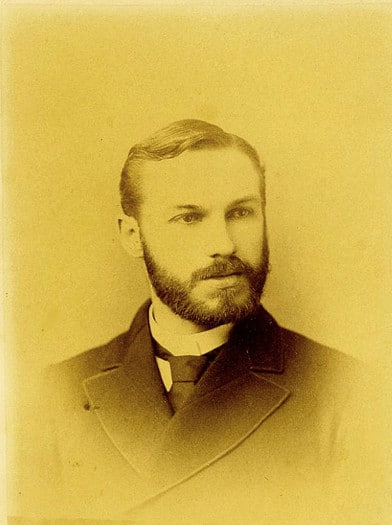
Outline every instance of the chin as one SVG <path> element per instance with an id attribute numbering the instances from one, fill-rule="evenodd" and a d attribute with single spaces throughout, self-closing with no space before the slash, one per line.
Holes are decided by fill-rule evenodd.
<path id="1" fill-rule="evenodd" d="M 213 300 L 199 301 L 193 303 L 191 307 L 181 312 L 182 316 L 195 323 L 206 328 L 213 328 L 223 324 L 232 323 L 236 323 L 253 314 L 259 306 L 260 302 L 259 298 L 253 297 L 249 294 L 241 298 L 236 294 L 232 297 L 228 297 L 226 293 L 225 297 L 220 297 Z"/>

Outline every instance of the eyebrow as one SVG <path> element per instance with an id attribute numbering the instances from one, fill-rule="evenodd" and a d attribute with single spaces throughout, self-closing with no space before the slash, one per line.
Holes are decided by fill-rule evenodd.
<path id="1" fill-rule="evenodd" d="M 261 200 L 260 196 L 256 195 L 250 195 L 237 199 L 231 203 L 230 202 L 230 207 L 245 203 L 245 202 L 249 202 L 253 201 L 257 202 Z"/>
<path id="2" fill-rule="evenodd" d="M 254 201 L 256 202 L 260 201 L 260 197 L 252 194 L 253 195 L 248 195 L 240 198 L 233 201 L 227 206 L 228 208 L 242 204 L 248 202 Z M 202 211 L 204 208 L 201 206 L 193 204 L 180 204 L 175 206 L 175 208 L 180 210 L 183 209 L 193 211 Z"/>
<path id="3" fill-rule="evenodd" d="M 175 206 L 175 209 L 182 209 L 193 210 L 193 211 L 197 210 L 201 210 L 204 209 L 200 206 L 191 204 L 181 204 Z"/>

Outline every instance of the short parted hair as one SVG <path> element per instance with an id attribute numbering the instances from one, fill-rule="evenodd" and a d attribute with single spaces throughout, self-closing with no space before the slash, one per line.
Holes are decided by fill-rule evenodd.
<path id="1" fill-rule="evenodd" d="M 160 161 L 176 157 L 187 151 L 215 149 L 234 148 L 246 154 L 255 166 L 260 175 L 260 187 L 263 203 L 265 203 L 265 191 L 264 168 L 255 149 L 244 139 L 236 135 L 228 133 L 217 126 L 201 120 L 191 119 L 186 119 L 172 123 L 156 132 L 148 138 L 137 144 L 131 148 L 121 173 L 120 190 L 122 208 L 124 213 L 129 216 L 137 217 L 142 199 L 140 192 L 140 166 L 147 161 Z"/>

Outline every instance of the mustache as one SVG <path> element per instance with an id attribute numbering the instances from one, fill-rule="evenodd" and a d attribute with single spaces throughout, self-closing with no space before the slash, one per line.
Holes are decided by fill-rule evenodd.
<path id="1" fill-rule="evenodd" d="M 223 277 L 228 275 L 237 274 L 249 274 L 254 272 L 253 268 L 248 264 L 244 262 L 236 256 L 230 256 L 230 257 L 217 260 L 210 266 L 206 268 L 200 269 L 192 273 L 192 282 L 194 283 L 201 280 L 206 280 L 212 278 L 216 278 Z"/>

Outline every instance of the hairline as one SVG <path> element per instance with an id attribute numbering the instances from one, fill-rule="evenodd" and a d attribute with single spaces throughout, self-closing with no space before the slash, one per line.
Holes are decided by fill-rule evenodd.
<path id="1" fill-rule="evenodd" d="M 130 168 L 134 169 L 133 176 L 134 179 L 132 183 L 127 172 L 128 184 L 132 185 L 134 189 L 135 199 L 134 210 L 132 214 L 127 214 L 123 208 L 125 215 L 131 216 L 137 219 L 140 217 L 140 208 L 143 203 L 143 196 L 141 193 L 141 182 L 143 175 L 143 168 L 146 164 L 155 163 L 159 163 L 181 157 L 185 153 L 190 153 L 206 151 L 229 150 L 237 151 L 246 156 L 250 161 L 255 169 L 260 181 L 260 194 L 262 199 L 263 213 L 265 206 L 265 193 L 264 166 L 249 154 L 241 144 L 234 142 L 227 144 L 205 144 L 201 146 L 189 147 L 176 156 L 161 158 L 151 158 L 146 156 L 136 155 L 126 163 L 123 170 L 129 172 Z M 245 140 L 243 144 L 248 144 Z M 249 145 L 251 149 L 255 150 Z"/>
<path id="2" fill-rule="evenodd" d="M 169 124 L 154 133 L 149 137 L 136 144 L 130 149 L 121 173 L 120 189 L 121 199 L 121 205 L 124 213 L 129 216 L 138 217 L 141 204 L 144 199 L 141 188 L 142 172 L 142 166 L 149 161 L 158 162 L 175 158 L 180 156 L 187 151 L 198 151 L 233 150 L 241 152 L 248 157 L 260 178 L 260 193 L 264 209 L 265 205 L 265 189 L 264 164 L 260 160 L 257 150 L 245 139 L 235 134 L 227 132 L 218 126 L 205 121 L 194 119 L 186 119 Z"/>

